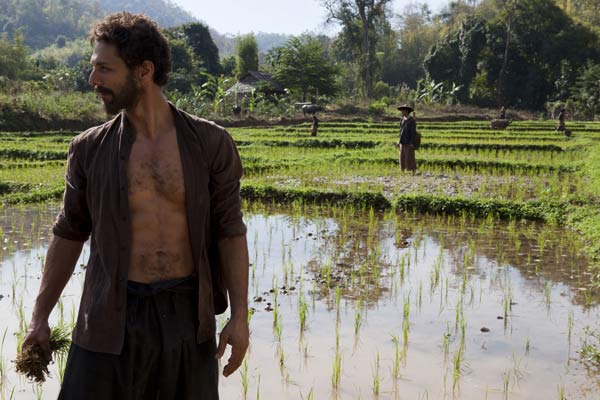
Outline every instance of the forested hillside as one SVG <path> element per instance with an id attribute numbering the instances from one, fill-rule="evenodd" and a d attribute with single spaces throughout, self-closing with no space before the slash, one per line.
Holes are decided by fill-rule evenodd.
<path id="1" fill-rule="evenodd" d="M 0 34 L 5 33 L 11 38 L 17 30 L 23 35 L 25 44 L 33 50 L 38 50 L 53 45 L 61 49 L 66 42 L 79 38 L 84 38 L 92 22 L 107 13 L 124 10 L 137 13 L 144 13 L 156 20 L 161 27 L 166 28 L 197 21 L 186 11 L 168 0 L 101 0 L 1 0 L 0 15 Z M 283 45 L 291 35 L 259 32 L 255 35 L 259 52 L 265 53 L 272 48 Z M 235 55 L 235 36 L 223 34 L 210 29 L 212 36 L 221 56 Z M 55 54 L 57 50 L 51 50 Z"/>
<path id="2" fill-rule="evenodd" d="M 168 0 L 100 0 L 100 5 L 105 12 L 113 12 L 125 10 L 136 13 L 143 13 L 150 16 L 162 27 L 172 27 L 196 21 L 196 19 L 183 9 Z"/>
<path id="3" fill-rule="evenodd" d="M 85 35 L 92 21 L 99 18 L 103 13 L 98 2 L 82 0 L 2 0 L 2 7 L 0 7 L 0 33 L 6 33 L 10 38 L 17 31 L 23 34 L 26 45 L 34 49 L 43 48 L 53 43 L 61 36 L 69 40 Z"/>
<path id="4" fill-rule="evenodd" d="M 87 88 L 86 79 L 90 47 L 85 38 L 91 23 L 109 11 L 124 10 L 146 13 L 163 27 L 171 40 L 174 56 L 173 89 L 201 98 L 207 94 L 196 89 L 208 79 L 203 73 L 229 81 L 248 69 L 272 73 L 295 94 L 322 95 L 327 87 L 334 87 L 338 98 L 362 98 L 372 100 L 371 111 L 377 113 L 399 101 L 409 101 L 426 105 L 438 103 L 449 105 L 466 104 L 475 106 L 520 108 L 547 112 L 551 115 L 564 106 L 577 118 L 593 118 L 600 114 L 600 97 L 596 78 L 600 75 L 599 1 L 592 0 L 452 0 L 438 13 L 433 13 L 426 2 L 407 2 L 399 14 L 392 11 L 401 0 L 378 0 L 371 2 L 336 0 L 323 0 L 327 20 L 338 24 L 341 31 L 334 37 L 303 37 L 299 42 L 284 33 L 258 33 L 234 36 L 220 34 L 204 24 L 186 25 L 195 18 L 168 0 L 0 0 L 0 49 L 0 75 L 12 79 L 52 82 L 53 87 Z M 286 76 L 307 77 L 309 68 L 316 67 L 315 77 L 324 76 L 319 69 L 333 67 L 332 81 L 305 94 L 308 83 L 291 82 Z M 291 67 L 299 73 L 283 73 Z M 251 44 L 249 48 L 240 48 L 241 43 Z M 252 57 L 240 57 L 244 50 Z"/>
<path id="5" fill-rule="evenodd" d="M 2 0 L 0 10 L 0 33 L 5 33 L 12 37 L 16 30 L 24 35 L 25 44 L 33 49 L 40 49 L 56 42 L 61 37 L 70 40 L 85 36 L 92 22 L 108 12 L 119 10 L 144 13 L 150 16 L 158 22 L 160 26 L 167 27 L 175 26 L 195 21 L 191 15 L 177 6 L 167 1 L 159 0 L 129 0 L 125 2 L 118 0 Z"/>

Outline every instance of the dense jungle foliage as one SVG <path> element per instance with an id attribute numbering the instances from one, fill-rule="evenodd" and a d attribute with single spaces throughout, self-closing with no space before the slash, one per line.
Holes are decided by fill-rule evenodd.
<path id="1" fill-rule="evenodd" d="M 173 71 L 166 93 L 171 100 L 193 112 L 214 117 L 230 116 L 233 105 L 241 105 L 247 114 L 263 116 L 293 116 L 295 102 L 313 99 L 324 105 L 335 104 L 341 113 L 353 114 L 359 102 L 371 115 L 378 116 L 394 110 L 392 105 L 405 102 L 424 105 L 440 104 L 532 110 L 546 117 L 554 117 L 557 109 L 565 107 L 573 118 L 594 119 L 600 112 L 600 95 L 597 83 L 600 76 L 600 44 L 597 25 L 600 5 L 590 0 L 452 0 L 440 13 L 434 14 L 425 2 L 410 2 L 399 15 L 392 12 L 393 0 L 377 0 L 372 2 L 321 0 L 328 22 L 340 26 L 339 33 L 333 37 L 306 34 L 296 37 L 280 34 L 253 33 L 236 37 L 221 35 L 203 24 L 172 3 L 155 0 L 142 2 L 132 0 L 125 5 L 130 11 L 146 13 L 157 20 L 164 30 L 173 47 Z M 18 109 L 51 118 L 60 118 L 60 111 L 43 109 L 34 99 L 60 97 L 56 93 L 87 92 L 88 59 L 91 49 L 85 37 L 91 23 L 123 3 L 78 0 L 3 0 L 0 18 L 0 120 Z M 254 70 L 268 73 L 286 89 L 285 93 L 274 91 L 270 82 L 259 82 L 254 92 L 232 97 L 225 92 L 244 74 Z M 64 110 L 72 109 L 72 105 L 64 104 Z M 99 108 L 95 111 L 101 119 L 102 112 Z"/>

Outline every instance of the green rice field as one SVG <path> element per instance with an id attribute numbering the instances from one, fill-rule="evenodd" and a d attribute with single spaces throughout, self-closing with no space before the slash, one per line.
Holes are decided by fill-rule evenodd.
<path id="1" fill-rule="evenodd" d="M 591 200 L 590 182 L 582 173 L 588 148 L 600 139 L 600 123 L 572 123 L 576 137 L 568 139 L 553 132 L 551 122 L 515 122 L 507 131 L 491 131 L 485 122 L 469 122 L 455 123 L 421 123 L 419 128 L 424 138 L 422 147 L 417 154 L 419 172 L 415 175 L 399 173 L 397 151 L 393 145 L 397 139 L 397 123 L 357 123 L 339 122 L 323 123 L 317 139 L 309 136 L 309 125 L 279 126 L 229 129 L 239 147 L 245 170 L 243 189 L 248 198 L 263 197 L 267 200 L 312 200 L 319 192 L 321 198 L 340 199 L 345 194 L 349 202 L 382 201 L 390 206 L 399 202 L 406 206 L 417 206 L 415 196 L 471 201 L 500 201 L 515 209 L 515 213 L 506 215 L 520 217 L 516 209 L 523 204 L 546 205 L 556 203 L 566 204 Z M 23 133 L 0 133 L 0 200 L 5 203 L 34 202 L 60 198 L 66 149 L 74 132 L 27 132 Z M 547 215 L 538 215 L 542 220 L 562 216 L 551 213 L 558 210 L 546 210 Z"/>
<path id="2" fill-rule="evenodd" d="M 245 170 L 242 189 L 250 255 L 251 344 L 242 368 L 231 377 L 219 381 L 222 399 L 559 399 L 600 399 L 600 296 L 598 271 L 600 183 L 600 123 L 570 121 L 571 139 L 554 132 L 552 121 L 513 122 L 506 131 L 492 131 L 486 121 L 444 122 L 417 122 L 423 145 L 417 152 L 417 173 L 400 172 L 396 147 L 398 123 L 321 122 L 318 137 L 310 137 L 310 124 L 228 128 L 239 148 Z M 50 231 L 62 194 L 66 149 L 75 132 L 0 132 L 0 335 L 0 399 L 56 398 L 64 369 L 65 356 L 57 357 L 51 368 L 51 379 L 38 386 L 15 374 L 13 362 L 31 314 Z M 76 316 L 89 249 L 86 245 L 76 270 L 51 318 L 51 324 L 71 327 Z M 218 325 L 223 326 L 226 315 L 218 317 Z"/>

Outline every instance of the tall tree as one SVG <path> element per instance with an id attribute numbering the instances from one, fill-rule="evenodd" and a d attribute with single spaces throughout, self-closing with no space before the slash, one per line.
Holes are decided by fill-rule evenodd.
<path id="1" fill-rule="evenodd" d="M 0 36 L 0 78 L 4 77 L 11 80 L 26 77 L 29 72 L 30 74 L 30 65 L 28 57 L 28 50 L 24 43 L 24 39 L 22 35 L 18 33 L 15 34 L 14 41 L 10 41 L 6 33 Z"/>
<path id="2" fill-rule="evenodd" d="M 430 48 L 435 42 L 437 35 L 437 30 L 433 23 L 431 11 L 426 3 L 408 3 L 398 17 L 398 25 L 396 29 L 386 29 L 379 46 L 382 55 L 381 64 L 381 80 L 391 85 L 406 84 L 411 87 L 415 88 L 418 80 L 424 77 L 425 73 L 423 62 Z"/>
<path id="3" fill-rule="evenodd" d="M 299 37 L 294 37 L 286 42 L 284 46 L 272 49 L 267 56 L 268 61 L 274 70 L 274 78 L 289 89 L 299 91 L 302 95 L 302 100 L 306 101 L 308 95 L 330 95 L 335 93 L 335 70 L 328 60 L 326 55 L 325 48 L 319 40 L 307 35 L 303 35 Z"/>
<path id="4" fill-rule="evenodd" d="M 221 73 L 221 66 L 219 60 L 219 51 L 212 38 L 207 26 L 201 23 L 191 23 L 182 26 L 181 28 L 195 54 L 197 59 L 201 61 L 208 74 L 217 75 Z"/>
<path id="5" fill-rule="evenodd" d="M 383 26 L 387 16 L 386 6 L 393 0 L 321 0 L 327 12 L 327 22 L 339 22 L 342 26 L 341 35 L 348 48 L 352 49 L 358 58 L 359 67 L 365 95 L 371 97 L 375 68 L 377 63 L 376 46 L 380 36 L 379 28 Z"/>
<path id="6" fill-rule="evenodd" d="M 497 104 L 499 107 L 504 105 L 506 101 L 505 90 L 507 71 L 513 24 L 516 12 L 517 0 L 498 0 L 500 11 L 500 17 L 506 31 L 504 51 L 503 50 L 502 63 L 498 77 L 497 94 Z"/>
<path id="7" fill-rule="evenodd" d="M 468 95 L 490 103 L 501 101 L 507 105 L 535 109 L 541 109 L 546 101 L 554 97 L 557 90 L 556 82 L 560 81 L 563 88 L 572 85 L 575 77 L 565 72 L 578 70 L 588 60 L 599 61 L 598 37 L 592 31 L 571 19 L 556 5 L 555 0 L 537 0 L 513 1 L 508 24 L 503 0 L 489 0 L 481 4 L 487 6 L 491 3 L 497 6 L 495 15 L 484 19 L 485 42 L 481 45 L 479 29 L 473 31 L 475 40 L 463 40 L 468 37 L 457 31 L 449 35 L 433 49 L 426 63 L 426 68 L 431 77 L 437 81 L 453 82 L 467 86 L 475 82 L 475 92 L 471 91 Z M 455 71 L 459 70 L 457 62 L 465 54 L 469 55 L 467 65 L 461 60 L 462 65 L 469 66 L 463 74 L 457 75 Z M 485 96 L 478 95 L 485 92 Z"/>
<path id="8" fill-rule="evenodd" d="M 239 77 L 250 71 L 256 71 L 259 69 L 258 54 L 258 46 L 254 34 L 248 34 L 238 38 L 236 43 L 237 57 L 236 75 Z"/>
<path id="9" fill-rule="evenodd" d="M 458 30 L 449 34 L 437 44 L 431 48 L 423 64 L 429 77 L 438 82 L 444 82 L 448 88 L 454 84 L 462 86 L 457 95 L 460 101 L 468 101 L 469 86 L 477 71 L 477 65 L 482 50 L 486 45 L 486 30 L 485 21 L 473 15 L 466 18 L 461 24 Z"/>

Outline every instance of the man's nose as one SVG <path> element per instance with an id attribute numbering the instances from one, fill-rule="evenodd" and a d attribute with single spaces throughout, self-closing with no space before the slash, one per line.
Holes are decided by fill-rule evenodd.
<path id="1" fill-rule="evenodd" d="M 88 82 L 92 87 L 99 86 L 99 83 L 95 69 L 91 69 L 93 70 L 91 71 L 88 79 Z"/>

